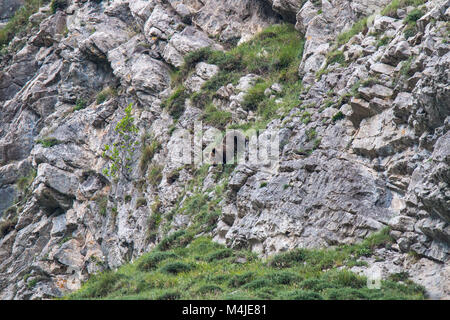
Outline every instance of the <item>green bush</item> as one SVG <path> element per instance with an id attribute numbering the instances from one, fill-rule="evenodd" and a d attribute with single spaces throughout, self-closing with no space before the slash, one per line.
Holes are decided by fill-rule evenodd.
<path id="1" fill-rule="evenodd" d="M 175 119 L 179 119 L 183 113 L 185 109 L 185 101 L 189 96 L 186 91 L 186 89 L 182 86 L 181 86 L 176 89 L 175 90 L 169 98 L 162 103 L 162 107 L 166 109 L 167 109 L 168 113 Z"/>
<path id="2" fill-rule="evenodd" d="M 61 143 L 60 141 L 55 138 L 43 138 L 36 141 L 37 144 L 41 144 L 44 148 L 50 148 Z"/>
<path id="3" fill-rule="evenodd" d="M 413 9 L 410 13 L 409 12 L 405 19 L 405 22 L 410 23 L 414 23 L 418 20 L 424 15 L 423 11 L 420 10 L 416 8 L 417 9 Z"/>
<path id="4" fill-rule="evenodd" d="M 137 265 L 137 269 L 141 271 L 150 271 L 156 268 L 160 262 L 170 259 L 175 259 L 179 258 L 175 253 L 169 252 L 163 252 L 157 251 L 145 255 L 138 260 Z"/>
<path id="5" fill-rule="evenodd" d="M 417 27 L 414 25 L 408 25 L 404 30 L 404 32 L 403 32 L 406 39 L 408 39 L 414 37 L 417 33 Z"/>
<path id="6" fill-rule="evenodd" d="M 117 96 L 117 91 L 114 89 L 110 87 L 107 87 L 97 94 L 96 101 L 97 104 L 101 104 L 107 100 L 113 97 Z"/>
<path id="7" fill-rule="evenodd" d="M 16 217 L 13 219 L 8 220 L 1 222 L 0 223 L 0 238 L 2 238 L 14 230 L 17 223 L 17 217 Z"/>
<path id="8" fill-rule="evenodd" d="M 240 287 L 245 284 L 251 282 L 254 278 L 254 274 L 251 272 L 246 272 L 246 273 L 235 275 L 231 278 L 229 282 L 229 286 L 232 287 L 236 288 Z"/>
<path id="9" fill-rule="evenodd" d="M 273 284 L 272 283 L 270 280 L 263 278 L 258 278 L 260 279 L 256 279 L 242 286 L 243 289 L 246 289 L 253 290 L 265 287 L 269 287 Z"/>
<path id="10" fill-rule="evenodd" d="M 345 118 L 345 115 L 341 112 L 343 111 L 338 111 L 334 116 L 333 114 L 332 121 L 335 122 L 336 122 Z"/>
<path id="11" fill-rule="evenodd" d="M 53 14 L 56 13 L 57 10 L 64 10 L 67 6 L 67 0 L 52 0 L 50 7 Z"/>
<path id="12" fill-rule="evenodd" d="M 264 276 L 272 282 L 272 283 L 282 285 L 288 285 L 301 281 L 302 278 L 297 274 L 289 271 L 273 271 Z"/>
<path id="13" fill-rule="evenodd" d="M 337 271 L 330 271 L 324 274 L 323 279 L 328 282 L 332 283 L 339 287 L 349 287 L 358 289 L 366 286 L 366 278 L 359 276 L 352 272 L 344 269 Z"/>
<path id="14" fill-rule="evenodd" d="M 228 123 L 232 120 L 232 114 L 229 112 L 220 110 L 216 108 L 213 104 L 209 104 L 206 108 L 202 118 L 206 124 L 208 124 L 212 126 L 220 129 L 224 129 Z"/>
<path id="15" fill-rule="evenodd" d="M 149 145 L 144 145 L 142 150 L 142 154 L 140 160 L 139 167 L 141 172 L 143 173 L 147 170 L 148 165 L 152 160 L 155 154 L 161 149 L 161 145 L 157 140 L 153 140 Z"/>
<path id="16" fill-rule="evenodd" d="M 401 272 L 397 273 L 394 273 L 389 275 L 389 279 L 395 282 L 406 281 L 410 276 L 408 272 Z"/>
<path id="17" fill-rule="evenodd" d="M 261 101 L 265 99 L 265 93 L 264 95 L 265 90 L 269 87 L 269 83 L 265 82 L 260 82 L 250 89 L 246 95 L 245 94 L 244 100 L 241 105 L 245 110 L 257 110 L 258 106 L 259 105 Z"/>
<path id="18" fill-rule="evenodd" d="M 162 179 L 162 174 L 163 166 L 157 165 L 155 165 L 150 167 L 147 178 L 149 183 L 155 187 L 159 185 Z"/>
<path id="19" fill-rule="evenodd" d="M 294 249 L 294 250 L 279 254 L 274 256 L 270 262 L 269 263 L 270 266 L 278 268 L 286 268 L 291 267 L 295 265 L 304 261 L 306 257 L 306 254 L 304 249 Z"/>
<path id="20" fill-rule="evenodd" d="M 177 274 L 183 272 L 188 272 L 192 270 L 193 268 L 191 264 L 188 264 L 180 261 L 176 261 L 174 262 L 170 262 L 161 267 L 160 270 L 161 272 L 169 274 Z"/>
<path id="21" fill-rule="evenodd" d="M 27 192 L 28 190 L 28 189 L 34 180 L 37 174 L 37 171 L 33 169 L 32 169 L 27 176 L 20 177 L 17 181 L 16 184 L 19 190 L 23 192 Z"/>
<path id="22" fill-rule="evenodd" d="M 137 199 L 136 202 L 136 206 L 135 208 L 137 209 L 144 206 L 147 206 L 147 203 L 146 198 L 142 197 L 141 197 Z"/>
<path id="23" fill-rule="evenodd" d="M 353 25 L 350 29 L 338 35 L 337 40 L 338 45 L 342 45 L 346 43 L 354 36 L 360 33 L 365 33 L 368 29 L 367 25 L 368 23 L 368 17 L 364 17 L 355 23 Z"/>
<path id="24" fill-rule="evenodd" d="M 75 107 L 72 109 L 75 111 L 81 110 L 85 108 L 86 108 L 87 103 L 84 99 L 80 98 L 81 99 L 77 99 Z"/>
<path id="25" fill-rule="evenodd" d="M 408 6 L 412 6 L 416 7 L 423 4 L 429 0 L 393 0 L 390 4 L 385 7 L 381 12 L 381 15 L 397 18 L 397 10 Z"/>
<path id="26" fill-rule="evenodd" d="M 214 252 L 210 254 L 206 257 L 206 261 L 210 262 L 222 260 L 231 256 L 232 256 L 232 250 L 228 248 L 224 248 L 226 249 L 221 249 Z"/>
<path id="27" fill-rule="evenodd" d="M 186 231 L 184 230 L 179 230 L 164 238 L 161 241 L 156 248 L 163 251 L 168 250 L 173 247 L 178 245 L 179 243 L 180 238 L 181 238 L 186 235 Z"/>
<path id="28" fill-rule="evenodd" d="M 328 288 L 335 288 L 336 286 L 335 284 L 329 281 L 325 281 L 324 279 L 311 278 L 305 280 L 301 282 L 299 286 L 303 289 L 315 291 L 321 291 Z"/>
<path id="29" fill-rule="evenodd" d="M 334 50 L 336 51 L 331 51 L 327 56 L 327 66 L 336 63 L 343 65 L 345 64 L 345 57 L 343 52 L 338 50 Z"/>

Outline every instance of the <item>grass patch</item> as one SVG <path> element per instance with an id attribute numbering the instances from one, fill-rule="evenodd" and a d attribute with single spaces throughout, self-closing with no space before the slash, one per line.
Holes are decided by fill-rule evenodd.
<path id="1" fill-rule="evenodd" d="M 104 89 L 97 94 L 96 101 L 97 104 L 101 104 L 106 101 L 113 97 L 117 96 L 117 90 L 113 88 L 109 87 L 108 87 Z"/>
<path id="2" fill-rule="evenodd" d="M 150 144 L 146 145 L 147 144 L 143 144 L 142 154 L 140 159 L 139 166 L 141 172 L 144 173 L 148 167 L 148 165 L 152 160 L 155 154 L 160 150 L 161 150 L 161 145 L 157 140 L 153 140 Z"/>
<path id="3" fill-rule="evenodd" d="M 67 0 L 52 0 L 51 3 L 50 7 L 53 14 L 55 13 L 59 10 L 64 10 L 68 5 Z"/>
<path id="4" fill-rule="evenodd" d="M 373 248 L 387 245 L 389 241 L 385 230 L 371 236 L 360 244 L 343 246 L 332 249 L 320 249 L 314 250 L 298 249 L 276 255 L 268 261 L 256 258 L 250 259 L 244 263 L 237 263 L 232 257 L 240 255 L 249 255 L 247 250 L 230 250 L 204 237 L 183 241 L 189 233 L 183 230 L 173 234 L 161 242 L 157 249 L 144 255 L 134 263 L 124 265 L 115 272 L 108 272 L 95 276 L 85 283 L 80 290 L 68 296 L 67 299 L 167 299 L 285 299 L 304 300 L 327 299 L 424 299 L 424 289 L 401 275 L 381 282 L 381 290 L 371 290 L 366 287 L 367 279 L 342 268 L 349 259 L 357 257 L 361 248 Z M 399 279 L 404 282 L 394 282 Z"/>
<path id="5" fill-rule="evenodd" d="M 421 5 L 427 2 L 427 0 L 394 0 L 381 11 L 381 15 L 386 16 L 395 17 L 393 18 L 398 18 L 397 13 L 398 9 L 400 9 L 408 6 L 412 6 L 416 7 Z"/>
<path id="6" fill-rule="evenodd" d="M 63 143 L 55 138 L 42 138 L 42 139 L 35 140 L 37 144 L 41 144 L 44 148 L 50 148 L 54 146 Z"/>
<path id="7" fill-rule="evenodd" d="M 186 56 L 183 66 L 173 74 L 173 81 L 177 87 L 172 95 L 163 103 L 163 107 L 167 109 L 172 116 L 177 119 L 184 111 L 184 102 L 189 97 L 194 105 L 203 110 L 203 120 L 210 125 L 221 128 L 231 124 L 231 113 L 220 110 L 212 104 L 218 89 L 230 83 L 236 85 L 242 76 L 251 73 L 261 76 L 261 81 L 247 96 L 243 104 L 244 109 L 256 111 L 260 121 L 264 123 L 288 111 L 299 104 L 299 92 L 302 88 L 298 75 L 298 69 L 303 53 L 304 39 L 295 29 L 293 25 L 284 24 L 270 27 L 258 34 L 251 40 L 226 52 L 215 51 L 210 48 L 204 48 L 191 53 Z M 202 61 L 216 65 L 220 68 L 219 72 L 205 83 L 199 92 L 188 93 L 182 84 L 194 70 L 196 65 Z M 283 98 L 282 103 L 277 103 L 264 95 L 264 90 L 275 82 L 281 83 L 286 90 L 279 96 Z"/>
<path id="8" fill-rule="evenodd" d="M 162 103 L 162 107 L 167 110 L 170 115 L 175 119 L 179 119 L 183 113 L 185 109 L 185 101 L 189 96 L 186 91 L 186 90 L 183 86 L 179 86 L 181 87 L 176 88 L 170 97 Z"/>
<path id="9" fill-rule="evenodd" d="M 231 122 L 232 118 L 232 114 L 229 112 L 224 111 L 217 109 L 211 102 L 206 108 L 202 118 L 205 123 L 219 129 L 224 129 L 227 125 L 227 124 Z"/>
<path id="10" fill-rule="evenodd" d="M 81 110 L 86 108 L 87 104 L 87 103 L 84 99 L 80 98 L 81 99 L 77 99 L 75 106 L 73 109 L 73 111 L 76 111 Z"/>
<path id="11" fill-rule="evenodd" d="M 156 269 L 159 263 L 166 260 L 171 259 L 177 259 L 178 257 L 175 253 L 171 252 L 162 252 L 157 251 L 149 253 L 143 256 L 136 262 L 137 264 L 137 269 L 140 271 L 150 271 Z"/>
<path id="12" fill-rule="evenodd" d="M 157 165 L 153 165 L 155 166 L 151 166 L 148 172 L 147 179 L 150 184 L 156 187 L 157 186 L 159 185 L 162 179 L 162 174 L 163 166 Z"/>

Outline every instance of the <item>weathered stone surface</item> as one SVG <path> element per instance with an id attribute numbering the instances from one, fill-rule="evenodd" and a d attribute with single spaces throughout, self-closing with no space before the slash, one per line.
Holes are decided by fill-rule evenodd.
<path id="1" fill-rule="evenodd" d="M 206 47 L 212 47 L 216 49 L 220 49 L 221 47 L 215 44 L 206 34 L 195 29 L 190 27 L 186 27 L 181 33 L 178 33 L 171 38 L 164 50 L 163 56 L 166 61 L 172 64 L 177 67 L 180 67 L 183 63 L 183 59 L 184 55 L 196 50 Z"/>

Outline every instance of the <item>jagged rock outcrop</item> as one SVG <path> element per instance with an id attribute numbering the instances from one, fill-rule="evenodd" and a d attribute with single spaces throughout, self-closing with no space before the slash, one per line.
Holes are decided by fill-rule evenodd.
<path id="1" fill-rule="evenodd" d="M 13 0 L 9 1 L 2 1 L 0 4 L 0 25 L 1 27 L 1 23 L 7 22 L 14 14 L 16 10 L 20 8 L 24 3 L 24 0 Z"/>
<path id="2" fill-rule="evenodd" d="M 29 31 L 29 37 L 11 40 L 9 52 L 0 58 L 0 232 L 0 299 L 39 299 L 60 296 L 79 287 L 91 274 L 119 266 L 149 250 L 167 234 L 193 224 L 192 217 L 179 213 L 170 220 L 163 220 L 194 194 L 185 187 L 196 177 L 192 168 L 174 163 L 169 156 L 179 136 L 173 134 L 174 128 L 189 128 L 202 112 L 192 101 L 185 100 L 186 109 L 176 122 L 162 103 L 172 94 L 171 69 L 182 65 L 187 54 L 206 47 L 221 51 L 246 41 L 269 25 L 286 21 L 294 23 L 306 41 L 299 72 L 306 89 L 298 92 L 302 104 L 293 108 L 287 117 L 269 122 L 268 129 L 279 130 L 281 157 L 278 167 L 269 169 L 263 165 L 238 165 L 233 171 L 220 206 L 221 216 L 209 235 L 231 247 L 247 247 L 264 256 L 298 247 L 325 247 L 356 242 L 388 225 L 396 244 L 377 253 L 383 259 L 376 261 L 387 273 L 407 270 L 414 280 L 426 286 L 432 298 L 449 298 L 450 196 L 450 107 L 449 79 L 450 49 L 448 43 L 450 1 L 433 0 L 424 4 L 415 35 L 404 37 L 408 26 L 403 17 L 414 8 L 400 8 L 395 18 L 376 14 L 366 30 L 351 37 L 348 42 L 336 46 L 335 37 L 361 17 L 380 11 L 389 1 L 337 1 L 253 0 L 199 1 L 195 0 L 75 1 L 52 15 L 48 4 L 29 19 L 43 20 Z M 132 170 L 128 176 L 116 180 L 103 173 L 108 164 L 103 155 L 105 145 L 112 145 L 117 139 L 115 128 L 124 115 L 123 108 L 130 103 L 136 107 L 134 116 L 143 148 L 150 142 L 160 147 L 152 149 L 151 165 L 142 160 L 144 151 L 138 148 L 131 158 Z M 256 119 L 256 113 L 242 109 L 245 96 L 257 82 L 258 75 L 246 74 L 237 81 L 222 87 L 216 92 L 214 103 L 219 109 L 230 113 L 234 124 Z M 218 66 L 201 61 L 183 84 L 193 93 L 220 71 Z M 205 192 L 219 181 L 217 167 L 210 167 L 201 187 Z M 149 220 L 156 207 L 161 211 L 163 221 L 157 230 L 149 230 Z M 274 83 L 266 94 L 282 93 L 282 85 Z M 337 51 L 342 59 L 330 63 L 330 54 Z M 146 182 L 146 171 L 156 174 L 151 184 Z M 416 262 L 410 255 L 411 251 L 421 259 Z"/>

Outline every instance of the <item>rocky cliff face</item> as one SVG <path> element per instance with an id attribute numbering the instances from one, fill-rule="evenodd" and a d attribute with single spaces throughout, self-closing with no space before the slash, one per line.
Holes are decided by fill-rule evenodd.
<path id="1" fill-rule="evenodd" d="M 14 14 L 17 9 L 24 4 L 24 0 L 13 0 L 9 1 L 2 1 L 0 4 L 0 23 L 3 23 L 8 21 Z"/>
<path id="2" fill-rule="evenodd" d="M 25 38 L 14 38 L 2 52 L 0 78 L 0 297 L 4 299 L 35 299 L 59 296 L 76 289 L 93 273 L 117 267 L 151 249 L 168 234 L 197 224 L 196 218 L 180 209 L 199 194 L 212 198 L 213 187 L 226 182 L 225 190 L 214 203 L 219 212 L 209 227 L 200 231 L 233 248 L 247 247 L 264 256 L 299 247 L 324 247 L 358 242 L 371 233 L 388 226 L 396 243 L 389 249 L 380 249 L 370 262 L 387 273 L 408 271 L 412 279 L 424 285 L 432 298 L 450 297 L 449 245 L 450 241 L 450 98 L 449 1 L 433 0 L 418 6 L 388 6 L 389 1 L 213 0 L 89 1 L 73 0 L 53 12 L 49 4 L 29 18 L 36 22 Z M 170 159 L 171 146 L 176 143 L 175 128 L 190 128 L 195 120 L 202 119 L 203 110 L 191 99 L 182 99 L 182 113 L 176 116 L 166 107 L 176 89 L 171 78 L 172 70 L 183 66 L 185 56 L 202 48 L 225 50 L 248 40 L 268 26 L 285 22 L 293 23 L 306 42 L 298 71 L 304 85 L 295 95 L 298 101 L 286 114 L 274 116 L 266 128 L 280 130 L 281 159 L 276 170 L 268 170 L 263 164 L 234 166 L 227 181 L 215 166 L 208 167 L 201 182 L 192 166 L 179 166 Z M 131 157 L 131 171 L 114 179 L 105 173 L 109 161 L 103 155 L 105 145 L 111 145 L 119 138 L 115 127 L 124 117 L 124 108 L 132 102 L 139 146 Z M 242 107 L 245 97 L 261 75 L 246 74 L 233 84 L 227 82 L 217 92 L 214 105 L 230 114 L 234 125 L 258 120 L 258 114 Z M 202 60 L 181 84 L 192 92 L 199 91 L 221 68 Z M 274 83 L 264 94 L 283 100 L 285 83 Z M 196 192 L 186 187 L 196 182 Z"/>

